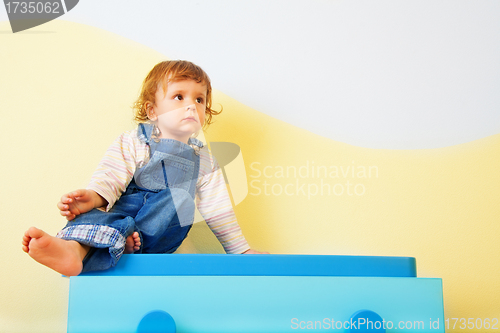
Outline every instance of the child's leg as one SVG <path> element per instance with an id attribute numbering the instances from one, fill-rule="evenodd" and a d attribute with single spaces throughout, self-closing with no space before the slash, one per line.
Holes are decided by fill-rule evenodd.
<path id="1" fill-rule="evenodd" d="M 143 243 L 142 246 L 142 253 L 173 253 L 181 244 L 187 235 L 191 227 L 191 223 L 183 227 L 179 221 L 177 209 L 175 208 L 172 197 L 172 190 L 166 189 L 148 196 L 148 199 L 135 218 L 136 227 L 140 230 Z M 186 194 L 183 207 L 191 210 L 194 217 L 195 204 L 189 194 L 185 192 Z"/>
<path id="2" fill-rule="evenodd" d="M 52 236 L 39 229 L 33 227 L 26 231 L 23 237 L 23 250 L 29 254 L 36 261 L 66 276 L 74 276 L 80 274 L 83 266 L 82 262 L 90 248 L 75 241 L 69 240 L 65 240 L 58 238 Z"/>

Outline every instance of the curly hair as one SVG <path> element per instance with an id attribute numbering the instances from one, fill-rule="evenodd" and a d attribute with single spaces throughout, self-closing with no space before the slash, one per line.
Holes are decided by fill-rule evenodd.
<path id="1" fill-rule="evenodd" d="M 149 119 L 147 113 L 148 108 L 155 104 L 155 95 L 158 88 L 161 84 L 165 93 L 167 88 L 168 82 L 172 82 L 190 79 L 207 86 L 206 108 L 205 113 L 206 117 L 203 127 L 208 127 L 212 122 L 212 117 L 221 113 L 222 111 L 217 111 L 213 110 L 211 105 L 212 101 L 212 90 L 210 80 L 207 74 L 198 66 L 188 61 L 176 60 L 164 61 L 157 64 L 153 68 L 144 79 L 139 97 L 133 104 L 134 116 L 134 120 L 139 123 L 148 122 Z"/>

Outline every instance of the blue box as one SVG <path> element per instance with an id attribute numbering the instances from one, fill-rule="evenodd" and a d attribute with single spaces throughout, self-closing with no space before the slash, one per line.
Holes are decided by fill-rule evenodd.
<path id="1" fill-rule="evenodd" d="M 199 255 L 172 254 L 168 255 L 125 255 L 116 267 L 107 271 L 83 274 L 70 279 L 70 290 L 68 324 L 68 332 L 218 332 L 291 332 L 317 330 L 335 330 L 339 332 L 382 332 L 378 327 L 388 332 L 399 330 L 425 332 L 444 332 L 444 318 L 441 278 L 416 278 L 415 259 L 402 257 L 317 256 L 311 255 Z M 157 317 L 150 322 L 150 330 L 143 330 L 145 321 L 150 313 L 170 315 L 175 324 L 168 326 L 166 317 Z M 380 324 L 369 317 L 370 313 L 382 319 Z M 353 317 L 359 310 L 364 310 L 357 317 Z M 163 328 L 160 320 L 166 320 Z"/>

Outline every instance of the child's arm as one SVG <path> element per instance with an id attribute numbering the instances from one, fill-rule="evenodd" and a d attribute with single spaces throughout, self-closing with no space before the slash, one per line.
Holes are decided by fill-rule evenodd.
<path id="1" fill-rule="evenodd" d="M 91 178 L 90 182 L 86 188 L 92 190 L 105 199 L 106 203 L 105 209 L 108 211 L 120 197 L 125 190 L 132 179 L 137 167 L 145 164 L 149 158 L 149 146 L 139 138 L 136 130 L 132 130 L 124 133 L 117 138 L 107 150 L 97 168 Z"/>
<path id="2" fill-rule="evenodd" d="M 63 195 L 60 201 L 57 205 L 59 209 L 62 216 L 65 216 L 68 221 L 72 220 L 78 215 L 85 213 L 95 208 L 100 208 L 108 205 L 108 202 L 104 198 L 94 191 L 85 189 L 80 189 Z"/>
<path id="3" fill-rule="evenodd" d="M 262 252 L 251 249 L 248 250 L 242 253 L 245 254 L 269 254 L 269 252 Z"/>
<path id="4" fill-rule="evenodd" d="M 224 248 L 226 253 L 235 254 L 263 254 L 268 252 L 260 252 L 251 249 L 246 240 L 237 221 L 228 193 L 223 175 L 221 170 L 214 158 L 209 153 L 207 148 L 201 150 L 200 155 L 200 177 L 197 185 L 197 207 L 209 227 Z"/>

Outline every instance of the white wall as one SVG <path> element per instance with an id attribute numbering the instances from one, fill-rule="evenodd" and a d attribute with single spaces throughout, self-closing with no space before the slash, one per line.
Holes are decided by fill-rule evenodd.
<path id="1" fill-rule="evenodd" d="M 435 1 L 416 0 L 406 1 L 395 0 L 317 1 L 192 1 L 149 0 L 145 2 L 128 0 L 113 1 L 84 0 L 62 18 L 102 28 L 139 42 L 159 51 L 167 57 L 192 60 L 202 66 L 212 78 L 214 87 L 245 104 L 267 114 L 331 139 L 365 147 L 399 149 L 432 148 L 454 145 L 500 133 L 500 1 L 449 0 Z M 6 12 L 0 9 L 0 20 L 7 20 Z"/>

